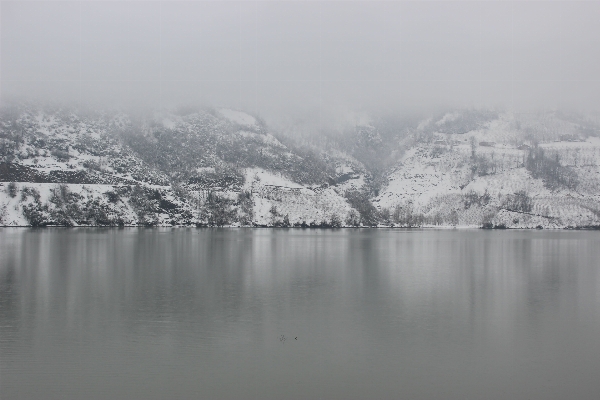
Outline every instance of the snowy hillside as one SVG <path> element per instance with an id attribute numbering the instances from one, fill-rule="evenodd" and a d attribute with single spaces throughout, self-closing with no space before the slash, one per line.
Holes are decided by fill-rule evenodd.
<path id="1" fill-rule="evenodd" d="M 238 110 L 186 109 L 131 115 L 121 112 L 94 112 L 64 108 L 52 108 L 20 104 L 0 110 L 0 225 L 7 226 L 289 226 L 454 226 L 536 228 L 600 227 L 600 132 L 597 125 L 582 117 L 554 112 L 524 115 L 489 111 L 457 110 L 419 120 L 371 119 L 328 145 L 326 150 L 294 144 L 293 140 L 273 133 L 261 119 Z"/>
<path id="2" fill-rule="evenodd" d="M 417 134 L 429 127 L 429 136 L 410 149 L 387 176 L 387 182 L 373 202 L 380 211 L 395 213 L 400 224 L 406 213 L 428 225 L 490 226 L 524 228 L 547 227 L 583 227 L 600 225 L 600 138 L 588 134 L 598 132 L 584 126 L 559 119 L 553 114 L 534 117 L 505 113 L 479 124 L 474 124 L 471 129 L 449 129 L 448 121 L 457 119 L 457 115 L 447 114 L 437 121 L 425 121 L 417 130 Z"/>
<path id="3" fill-rule="evenodd" d="M 109 225 L 253 225 L 266 226 L 317 225 L 321 226 L 340 225 L 350 210 L 342 189 L 334 190 L 337 178 L 345 186 L 363 176 L 350 169 L 346 160 L 322 156 L 318 151 L 285 145 L 269 132 L 262 121 L 240 111 L 203 109 L 183 112 L 162 112 L 134 118 L 122 113 L 96 113 L 22 105 L 2 110 L 0 144 L 0 224 L 5 226 L 48 225 L 82 226 Z"/>

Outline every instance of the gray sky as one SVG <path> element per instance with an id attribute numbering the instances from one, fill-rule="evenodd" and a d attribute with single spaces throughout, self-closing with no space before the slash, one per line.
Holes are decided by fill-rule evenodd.
<path id="1" fill-rule="evenodd" d="M 240 108 L 266 116 L 299 115 L 320 111 L 322 116 L 337 110 L 371 111 L 376 110 L 393 111 L 416 108 L 501 106 L 515 108 L 569 107 L 596 112 L 600 110 L 600 1 L 510 2 L 465 1 L 421 2 L 211 2 L 143 1 L 21 2 L 1 1 L 1 99 L 14 95 L 101 104 L 144 105 L 207 104 Z"/>

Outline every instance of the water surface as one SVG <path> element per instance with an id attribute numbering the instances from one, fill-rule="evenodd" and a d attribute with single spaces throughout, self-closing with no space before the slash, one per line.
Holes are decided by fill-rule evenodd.
<path id="1" fill-rule="evenodd" d="M 12 229 L 0 229 L 0 399 L 388 399 L 407 398 L 480 399 L 596 399 L 600 389 L 600 232 L 408 230 L 146 229 Z"/>

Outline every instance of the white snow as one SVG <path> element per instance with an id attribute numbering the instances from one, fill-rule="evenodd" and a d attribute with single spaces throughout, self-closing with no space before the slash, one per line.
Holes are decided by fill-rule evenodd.
<path id="1" fill-rule="evenodd" d="M 242 125 L 251 126 L 256 124 L 256 119 L 248 114 L 243 112 L 225 108 L 223 108 L 218 110 L 223 116 L 232 122 Z"/>
<path id="2" fill-rule="evenodd" d="M 285 188 L 295 188 L 299 189 L 305 187 L 284 177 L 280 174 L 273 173 L 260 168 L 247 168 L 245 171 L 245 189 L 250 189 L 256 186 L 275 186 Z"/>
<path id="3" fill-rule="evenodd" d="M 280 141 L 270 134 L 261 134 L 242 130 L 237 132 L 237 134 L 243 137 L 258 140 L 269 146 L 281 148 L 287 148 Z"/>
<path id="4" fill-rule="evenodd" d="M 436 125 L 440 126 L 441 125 L 447 122 L 450 122 L 455 120 L 461 115 L 457 113 L 446 113 L 441 119 L 436 122 Z"/>
<path id="5" fill-rule="evenodd" d="M 251 191 L 254 199 L 254 222 L 259 225 L 271 225 L 275 221 L 281 221 L 283 217 L 287 216 L 291 224 L 306 222 L 308 224 L 312 222 L 319 223 L 323 221 L 329 222 L 335 214 L 343 221 L 346 218 L 351 208 L 345 199 L 332 188 L 313 188 L 296 183 L 280 175 L 257 168 L 249 168 L 245 170 L 246 177 L 245 190 Z M 270 212 L 273 205 L 277 211 L 277 216 Z"/>

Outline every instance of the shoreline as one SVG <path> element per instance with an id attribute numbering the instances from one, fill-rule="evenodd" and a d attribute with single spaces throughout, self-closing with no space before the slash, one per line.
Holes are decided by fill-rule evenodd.
<path id="1" fill-rule="evenodd" d="M 46 225 L 42 226 L 22 225 L 0 225 L 0 229 L 5 228 L 49 229 L 55 228 L 64 229 L 79 229 L 84 228 L 96 229 L 100 228 L 105 229 L 123 229 L 127 228 L 150 229 L 159 229 L 163 228 L 180 229 L 254 229 L 303 230 L 309 229 L 316 230 L 382 229 L 401 230 L 504 230 L 512 230 L 535 231 L 543 230 L 562 231 L 567 230 L 571 231 L 575 230 L 580 231 L 593 231 L 600 230 L 600 225 L 582 226 L 544 227 L 508 227 L 500 225 L 490 227 L 478 226 L 385 226 L 347 226 L 333 227 L 311 226 L 291 226 L 287 227 L 258 225 L 248 226 L 244 226 L 228 225 L 224 226 L 168 225 L 154 225 L 150 226 L 140 225 L 76 225 L 72 226 L 62 225 Z"/>

